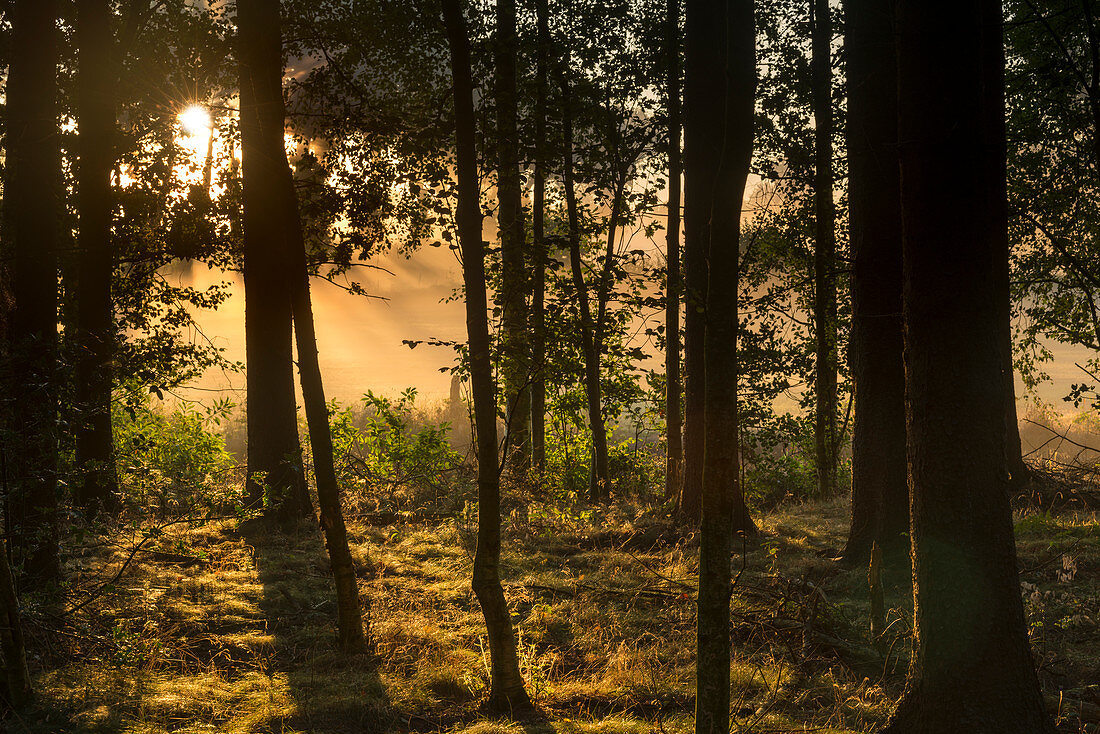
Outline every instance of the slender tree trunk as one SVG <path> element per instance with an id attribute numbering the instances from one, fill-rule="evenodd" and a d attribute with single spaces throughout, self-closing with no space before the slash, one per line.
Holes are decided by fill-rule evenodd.
<path id="1" fill-rule="evenodd" d="M 506 401 L 508 466 L 521 477 L 531 465 L 530 431 L 528 422 L 531 412 L 530 373 L 531 364 L 526 295 L 528 287 L 524 253 L 525 238 L 518 147 L 516 60 L 517 52 L 515 0 L 496 0 L 496 36 L 494 45 L 496 108 L 498 143 L 498 220 L 502 262 L 502 283 L 501 287 L 503 362 L 502 374 Z"/>
<path id="2" fill-rule="evenodd" d="M 592 317 L 581 257 L 579 213 L 573 171 L 573 132 L 570 87 L 568 77 L 568 57 L 562 61 L 559 78 L 562 95 L 562 120 L 564 144 L 563 175 L 563 186 L 565 190 L 572 278 L 577 295 L 580 320 L 586 396 L 593 451 L 593 462 L 590 478 L 589 495 L 592 500 L 607 496 L 610 484 L 607 440 L 602 408 L 599 354 L 595 338 L 596 327 Z"/>
<path id="3" fill-rule="evenodd" d="M 732 532 L 751 532 L 755 529 L 748 517 L 740 487 L 736 341 L 738 321 L 740 215 L 753 147 L 755 73 L 755 32 L 752 0 L 728 0 L 724 3 L 687 0 L 685 119 L 689 145 L 700 138 L 695 123 L 715 116 L 719 122 L 721 153 L 710 189 L 690 188 L 687 203 L 710 212 L 709 269 L 705 316 L 705 425 L 697 639 L 697 686 L 695 731 L 699 734 L 726 734 L 729 730 L 730 684 L 730 561 Z M 701 203 L 692 199 L 698 196 L 706 197 Z"/>
<path id="4" fill-rule="evenodd" d="M 897 83 L 893 5 L 870 0 L 847 0 L 845 8 L 848 99 L 849 221 L 852 254 L 850 364 L 855 387 L 852 456 L 852 520 L 843 560 L 855 564 L 869 562 L 872 545 L 877 541 L 886 565 L 908 566 L 908 529 L 909 525 L 901 316 L 902 270 L 900 183 L 897 153 Z"/>
<path id="5" fill-rule="evenodd" d="M 334 467 L 333 449 L 317 349 L 304 244 L 291 171 L 286 156 L 284 140 L 285 122 L 281 82 L 282 64 L 279 5 L 263 0 L 238 0 L 238 23 L 241 47 L 242 91 L 247 83 L 248 95 L 242 95 L 241 118 L 245 194 L 274 220 L 275 231 L 267 230 L 270 258 L 282 268 L 285 287 L 289 288 L 298 353 L 299 372 L 311 442 L 321 524 L 325 537 L 337 596 L 339 647 L 346 652 L 361 652 L 366 646 L 356 577 L 340 503 L 340 493 Z M 308 503 L 294 514 L 311 511 Z M 246 239 L 250 222 L 246 216 L 245 229 Z"/>
<path id="6" fill-rule="evenodd" d="M 50 584 L 60 577 L 58 549 L 57 329 L 58 283 L 57 246 L 62 218 L 56 76 L 59 50 L 57 0 L 15 0 L 11 5 L 11 51 L 6 90 L 6 180 L 4 190 L 4 248 L 11 262 L 13 309 L 10 332 L 12 418 L 10 450 L 11 483 L 6 509 L 16 567 L 27 585 Z"/>
<path id="7" fill-rule="evenodd" d="M 547 0 L 536 0 L 537 43 L 536 64 L 535 149 L 533 194 L 532 233 L 533 246 L 532 257 L 532 314 L 531 426 L 532 462 L 540 474 L 545 471 L 546 411 L 546 385 L 545 372 L 546 350 L 545 305 L 546 268 L 548 249 L 545 237 L 545 191 L 546 171 L 545 140 L 547 132 L 546 120 L 548 111 L 547 96 L 550 49 L 551 45 L 548 21 L 549 12 Z"/>
<path id="8" fill-rule="evenodd" d="M 814 305 L 815 361 L 815 421 L 814 425 L 818 490 L 819 496 L 832 497 L 837 491 L 837 327 L 835 205 L 833 199 L 833 173 L 832 150 L 833 118 L 831 97 L 832 79 L 831 45 L 832 26 L 828 0 L 812 0 L 812 102 L 815 124 L 815 247 L 814 270 L 815 296 Z"/>
<path id="9" fill-rule="evenodd" d="M 114 265 L 111 244 L 112 193 L 111 173 L 114 162 L 115 80 L 112 52 L 111 13 L 108 0 L 82 0 L 78 1 L 77 40 L 79 51 L 78 127 L 79 173 L 79 212 L 78 267 L 76 287 L 76 461 L 81 474 L 75 484 L 75 502 L 91 518 L 101 510 L 112 512 L 118 507 L 117 478 L 114 464 L 111 401 L 113 382 L 114 325 L 111 286 Z"/>
<path id="10" fill-rule="evenodd" d="M 26 649 L 19 603 L 8 559 L 6 544 L 0 541 L 0 626 L 0 654 L 2 652 L 6 683 L 7 701 L 11 707 L 17 710 L 24 708 L 33 700 L 34 695 L 27 663 Z"/>
<path id="11" fill-rule="evenodd" d="M 241 109 L 241 118 L 244 220 L 243 224 L 244 256 L 247 418 L 248 503 L 255 508 L 265 502 L 268 512 L 283 517 L 307 517 L 312 510 L 303 470 L 298 432 L 292 356 L 292 309 L 284 255 L 279 246 L 284 234 L 285 221 L 274 215 L 270 203 L 279 197 L 277 180 L 286 164 L 282 122 L 281 62 L 272 60 L 272 55 L 281 60 L 281 43 L 277 34 L 273 38 L 262 26 L 254 25 L 240 36 Z M 241 0 L 238 12 L 269 20 L 271 10 L 263 0 Z M 263 131 L 264 116 L 278 119 L 277 150 L 271 133 Z M 269 109 L 277 100 L 278 110 Z"/>
<path id="12" fill-rule="evenodd" d="M 472 586 L 486 620 L 491 666 L 489 707 L 495 710 L 514 713 L 531 708 L 520 672 L 511 618 L 500 580 L 499 570 L 501 549 L 500 490 L 497 453 L 495 392 L 490 357 L 485 274 L 476 150 L 476 136 L 469 41 L 460 0 L 442 0 L 443 17 L 449 44 L 453 82 L 458 197 L 456 214 L 466 296 L 466 314 L 469 359 L 477 438 L 478 476 L 478 527 Z"/>
<path id="13" fill-rule="evenodd" d="M 1020 591 L 1005 462 L 1006 427 L 999 332 L 1006 314 L 998 296 L 997 271 L 1006 252 L 1007 223 L 1005 189 L 1004 73 L 1001 4 L 994 0 L 966 0 L 953 6 L 950 23 L 945 23 L 942 7 L 914 0 L 902 0 L 898 6 L 899 127 L 905 287 L 904 296 L 906 391 L 915 607 L 913 654 L 906 691 L 886 731 L 891 733 L 1000 734 L 1053 732 L 1032 663 Z"/>
<path id="14" fill-rule="evenodd" d="M 697 524 L 701 519 L 704 440 L 705 372 L 704 357 L 705 307 L 708 273 L 707 257 L 710 244 L 710 203 L 717 174 L 717 164 L 722 154 L 722 110 L 710 96 L 714 93 L 701 82 L 707 75 L 706 54 L 715 52 L 688 48 L 692 34 L 686 30 L 683 122 L 684 126 L 684 263 L 685 267 L 683 480 L 677 510 L 687 520 Z"/>
<path id="15" fill-rule="evenodd" d="M 667 207 L 666 242 L 666 259 L 667 263 L 665 331 L 666 347 L 665 363 L 666 371 L 666 448 L 665 496 L 670 499 L 679 495 L 682 474 L 683 458 L 681 397 L 683 389 L 681 377 L 680 332 L 681 283 L 680 260 L 681 155 L 680 24 L 680 0 L 666 0 L 666 43 L 667 65 L 666 92 L 668 100 L 668 166 L 669 188 Z"/>

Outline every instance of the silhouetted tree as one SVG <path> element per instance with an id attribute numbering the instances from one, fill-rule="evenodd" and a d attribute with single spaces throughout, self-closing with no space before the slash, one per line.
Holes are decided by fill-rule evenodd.
<path id="1" fill-rule="evenodd" d="M 540 473 L 545 470 L 546 458 L 546 341 L 545 304 L 548 249 L 545 232 L 547 148 L 548 82 L 551 42 L 549 28 L 549 13 L 547 0 L 536 0 L 536 94 L 534 114 L 535 131 L 532 212 L 531 288 L 532 292 L 531 317 L 532 364 L 531 373 L 531 436 L 533 464 Z"/>
<path id="2" fill-rule="evenodd" d="M 495 68 L 495 98 L 497 133 L 497 186 L 499 239 L 502 259 L 501 300 L 502 316 L 501 333 L 503 360 L 501 371 L 506 404 L 508 463 L 520 475 L 530 466 L 531 456 L 529 418 L 531 410 L 530 369 L 531 362 L 527 304 L 528 280 L 525 253 L 525 235 L 520 174 L 518 118 L 516 9 L 514 0 L 497 0 L 495 6 L 496 31 L 493 45 Z"/>
<path id="3" fill-rule="evenodd" d="M 76 288 L 76 320 L 75 425 L 76 461 L 81 474 L 74 489 L 75 502 L 91 517 L 101 510 L 115 510 L 118 504 L 111 408 L 113 377 L 114 323 L 111 290 L 114 257 L 111 245 L 112 194 L 111 173 L 114 161 L 115 93 L 117 78 L 114 61 L 110 3 L 106 0 L 79 0 L 77 7 L 77 42 L 79 53 L 78 92 L 78 140 L 79 162 L 78 199 L 79 229 Z"/>
<path id="4" fill-rule="evenodd" d="M 250 237 L 249 226 L 258 226 L 257 218 L 248 218 L 248 203 L 261 210 L 272 223 L 258 233 L 268 237 L 269 256 L 279 267 L 292 304 L 300 377 L 308 424 L 317 486 L 320 522 L 325 538 L 337 595 L 339 645 L 346 652 L 363 651 L 365 642 L 357 581 L 349 548 L 334 466 L 332 441 L 317 350 L 302 229 L 292 175 L 285 151 L 285 115 L 282 93 L 282 56 L 279 5 L 261 0 L 238 0 L 239 55 L 241 66 L 241 121 L 243 188 L 246 203 L 245 238 Z M 307 494 L 297 512 L 311 512 Z"/>
<path id="5" fill-rule="evenodd" d="M 814 194 L 815 202 L 814 307 L 813 316 L 815 343 L 815 413 L 814 430 L 818 492 L 823 497 L 833 496 L 836 492 L 838 455 L 837 396 L 837 314 L 835 205 L 833 195 L 833 150 L 832 63 L 831 59 L 832 25 L 828 0 L 813 0 L 811 7 L 812 22 L 811 43 L 812 107 L 814 118 Z"/>
<path id="6" fill-rule="evenodd" d="M 499 574 L 501 542 L 499 466 L 497 453 L 496 404 L 489 341 L 482 221 L 477 166 L 476 135 L 469 39 L 461 0 L 442 0 L 443 19 L 448 39 L 453 80 L 457 187 L 457 209 L 456 216 L 465 290 L 468 357 L 474 404 L 478 467 L 478 526 L 472 585 L 484 615 L 489 640 L 490 670 L 489 706 L 497 711 L 512 712 L 529 709 L 531 705 L 520 673 L 511 618 Z"/>
<path id="7" fill-rule="evenodd" d="M 681 51 L 680 0 L 666 0 L 665 36 L 667 65 L 666 78 L 668 113 L 668 166 L 669 188 L 667 204 L 666 249 L 667 262 L 665 332 L 666 348 L 666 393 L 665 407 L 667 451 L 665 481 L 665 495 L 669 498 L 677 496 L 681 482 L 683 459 L 682 426 L 682 392 L 680 340 L 681 278 L 680 266 L 681 174 L 681 120 L 680 57 Z"/>
<path id="8" fill-rule="evenodd" d="M 847 562 L 862 563 L 869 560 L 872 545 L 877 542 L 887 561 L 907 563 L 909 515 L 905 437 L 904 370 L 902 354 L 902 262 L 899 164 L 897 156 L 897 83 L 893 6 L 869 0 L 846 0 L 845 44 L 848 100 L 847 115 L 849 225 L 852 261 L 851 285 L 852 325 L 849 346 L 849 361 L 855 387 L 852 450 L 852 521 L 843 556 Z"/>
<path id="9" fill-rule="evenodd" d="M 753 149 L 755 71 L 755 30 L 753 0 L 728 0 L 723 3 L 688 0 L 686 7 L 685 114 L 689 176 L 699 151 L 691 151 L 709 129 L 718 133 L 720 153 L 710 187 L 689 186 L 686 200 L 696 213 L 709 212 L 708 284 L 705 304 L 705 442 L 703 470 L 698 607 L 696 733 L 723 734 L 729 730 L 730 684 L 730 562 L 732 533 L 749 533 L 755 529 L 747 513 L 740 485 L 737 379 L 738 282 L 740 249 L 740 212 Z"/>
<path id="10" fill-rule="evenodd" d="M 905 364 L 915 616 L 912 659 L 906 691 L 886 731 L 892 734 L 1053 732 L 1033 667 L 1019 583 L 1005 460 L 1006 430 L 1000 331 L 1006 313 L 998 298 L 997 273 L 1006 254 L 1007 221 L 1005 187 L 1004 68 L 1001 3 L 994 0 L 969 0 L 954 4 L 950 22 L 944 22 L 942 6 L 911 0 L 898 4 L 899 128 L 904 271 Z"/>
<path id="11" fill-rule="evenodd" d="M 247 499 L 252 506 L 260 506 L 266 489 L 269 510 L 285 517 L 306 517 L 312 510 L 304 476 L 298 432 L 292 358 L 292 310 L 284 249 L 279 249 L 288 223 L 271 208 L 272 201 L 280 201 L 277 180 L 286 164 L 283 135 L 281 82 L 270 90 L 272 73 L 281 81 L 281 62 L 271 71 L 272 52 L 281 59 L 281 42 L 263 27 L 245 25 L 245 33 L 240 36 L 242 170 L 245 183 L 243 190 L 243 268 L 245 293 L 246 384 L 248 488 Z M 271 21 L 270 10 L 255 0 L 246 0 L 238 5 L 238 13 L 263 13 L 257 23 Z M 278 125 L 278 150 L 264 138 L 263 125 Z"/>
<path id="12" fill-rule="evenodd" d="M 50 583 L 61 575 L 58 554 L 57 323 L 58 287 L 57 247 L 62 217 L 61 169 L 57 109 L 58 19 L 59 3 L 55 0 L 17 0 L 11 4 L 11 48 L 6 90 L 6 149 L 4 199 L 4 249 L 11 261 L 12 313 L 9 333 L 12 416 L 6 460 L 8 493 L 5 510 L 16 564 L 28 584 Z"/>

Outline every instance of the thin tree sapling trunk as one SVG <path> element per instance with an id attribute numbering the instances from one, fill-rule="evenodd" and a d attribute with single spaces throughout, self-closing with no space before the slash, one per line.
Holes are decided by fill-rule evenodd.
<path id="1" fill-rule="evenodd" d="M 510 613 L 500 580 L 501 527 L 500 518 L 500 484 L 498 470 L 495 387 L 493 382 L 488 325 L 482 222 L 476 151 L 476 134 L 469 40 L 460 0 L 442 0 L 443 17 L 450 51 L 455 119 L 457 194 L 457 224 L 465 289 L 469 363 L 474 405 L 478 464 L 478 525 L 472 587 L 482 609 L 488 634 L 490 659 L 490 694 L 488 704 L 492 710 L 516 714 L 532 708 L 520 672 Z"/>
<path id="2" fill-rule="evenodd" d="M 814 428 L 818 495 L 831 498 L 837 491 L 838 431 L 837 416 L 837 311 L 835 205 L 833 198 L 833 135 L 831 42 L 832 26 L 828 0 L 812 0 L 812 104 L 814 117 L 815 161 L 814 194 L 815 204 L 814 307 L 815 361 L 815 419 Z"/>
<path id="3" fill-rule="evenodd" d="M 532 295 L 531 318 L 532 354 L 531 387 L 531 428 L 532 464 L 541 475 L 546 469 L 546 421 L 546 338 L 545 305 L 546 268 L 549 254 L 545 234 L 546 133 L 548 108 L 547 100 L 550 47 L 548 0 L 536 0 L 537 47 L 536 56 L 535 151 L 532 209 Z"/>
<path id="4" fill-rule="evenodd" d="M 683 460 L 682 425 L 682 393 L 680 339 L 681 278 L 680 267 L 681 148 L 680 31 L 680 0 L 666 0 L 666 85 L 668 124 L 668 165 L 669 189 L 667 205 L 666 240 L 666 258 L 667 264 L 665 329 L 666 351 L 665 359 L 666 377 L 665 415 L 666 419 L 666 446 L 665 497 L 670 499 L 678 496 L 681 481 Z"/>
<path id="5" fill-rule="evenodd" d="M 531 364 L 527 301 L 528 282 L 525 253 L 525 237 L 519 155 L 517 73 L 516 0 L 495 0 L 496 33 L 493 46 L 494 50 L 497 135 L 497 175 L 498 220 L 502 265 L 501 296 L 502 316 L 501 333 L 503 357 L 502 374 L 506 403 L 507 463 L 513 473 L 522 476 L 531 465 L 531 454 L 529 420 L 531 412 L 530 374 Z"/>

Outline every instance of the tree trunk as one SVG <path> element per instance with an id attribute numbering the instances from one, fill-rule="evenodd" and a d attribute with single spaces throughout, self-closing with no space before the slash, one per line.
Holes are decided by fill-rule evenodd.
<path id="1" fill-rule="evenodd" d="M 681 304 L 680 237 L 681 173 L 680 52 L 680 0 L 666 0 L 666 43 L 667 65 L 666 92 L 668 99 L 668 166 L 669 188 L 667 207 L 666 242 L 666 259 L 667 263 L 665 331 L 666 347 L 665 363 L 666 371 L 666 455 L 665 498 L 677 497 L 680 489 L 683 461 L 682 424 L 682 384 L 680 370 L 680 310 Z"/>
<path id="2" fill-rule="evenodd" d="M 278 181 L 286 162 L 283 140 L 280 39 L 256 24 L 240 35 L 242 165 L 244 206 L 243 229 L 244 258 L 247 418 L 248 503 L 253 509 L 265 504 L 268 512 L 283 517 L 307 517 L 312 510 L 303 470 L 298 431 L 292 355 L 292 311 L 284 252 L 280 248 L 286 222 L 274 214 L 270 202 L 279 200 Z M 243 0 L 239 12 L 270 21 L 270 3 L 259 0 Z M 265 132 L 262 125 L 271 123 L 264 116 L 277 120 L 277 133 Z M 276 111 L 266 108 L 277 103 Z"/>
<path id="3" fill-rule="evenodd" d="M 814 259 L 815 409 L 814 425 L 818 495 L 831 498 L 837 492 L 837 324 L 835 206 L 833 199 L 833 170 L 832 151 L 833 119 L 831 95 L 832 81 L 831 45 L 832 26 L 828 0 L 812 0 L 812 104 L 815 123 L 815 255 Z"/>
<path id="4" fill-rule="evenodd" d="M 101 510 L 112 512 L 118 508 L 117 477 L 114 465 L 111 402 L 113 378 L 114 327 L 111 294 L 113 259 L 111 244 L 112 195 L 111 173 L 114 162 L 114 90 L 116 78 L 112 57 L 111 11 L 107 0 L 80 0 L 78 4 L 77 42 L 79 50 L 78 107 L 79 192 L 78 203 L 79 216 L 78 265 L 76 288 L 76 463 L 81 474 L 75 482 L 75 503 L 91 518 Z"/>
<path id="5" fill-rule="evenodd" d="M 7 702 L 14 710 L 20 710 L 33 701 L 34 695 L 27 663 L 26 649 L 18 598 L 15 590 L 14 581 L 9 564 L 6 544 L 0 541 L 0 622 L 0 654 L 2 652 L 7 692 Z"/>
<path id="6" fill-rule="evenodd" d="M 458 183 L 457 223 L 464 278 L 469 359 L 477 438 L 478 476 L 478 526 L 472 585 L 486 620 L 491 665 L 489 707 L 498 711 L 514 713 L 532 708 L 519 669 L 511 618 L 499 576 L 501 544 L 500 497 L 496 432 L 496 403 L 491 364 L 476 148 L 476 136 L 469 41 L 460 0 L 442 0 L 443 16 L 450 48 L 455 116 L 456 168 Z"/>
<path id="7" fill-rule="evenodd" d="M 546 170 L 545 149 L 547 105 L 548 68 L 551 43 L 548 22 L 549 13 L 547 0 L 536 0 L 537 44 L 536 72 L 535 149 L 532 227 L 532 314 L 531 427 L 532 463 L 541 475 L 546 469 L 545 451 L 546 429 L 545 423 L 546 395 L 545 363 L 546 358 L 545 301 L 546 269 L 548 249 L 545 237 L 545 192 Z"/>
<path id="8" fill-rule="evenodd" d="M 579 214 L 573 172 L 573 133 L 570 86 L 568 78 L 568 57 L 562 61 L 559 71 L 559 83 L 562 94 L 562 122 L 565 153 L 563 163 L 563 186 L 565 190 L 572 278 L 577 295 L 580 320 L 586 396 L 593 451 L 589 490 L 590 499 L 597 500 L 608 495 L 610 483 L 607 440 L 602 408 L 599 355 L 595 338 L 595 331 L 581 259 Z"/>
<path id="9" fill-rule="evenodd" d="M 346 652 L 359 652 L 366 648 L 357 582 L 348 543 L 334 467 L 332 442 L 317 350 L 304 245 L 292 175 L 286 156 L 284 140 L 285 122 L 281 82 L 282 64 L 279 5 L 263 0 L 237 0 L 242 84 L 241 121 L 244 175 L 243 190 L 247 200 L 260 207 L 275 224 L 275 231 L 264 231 L 269 235 L 270 259 L 280 266 L 292 304 L 294 329 L 298 347 L 299 371 L 311 442 L 321 524 L 325 537 L 337 596 L 339 647 Z M 294 514 L 311 511 L 307 503 Z M 246 217 L 244 236 L 248 237 L 249 221 Z"/>
<path id="10" fill-rule="evenodd" d="M 740 488 L 736 342 L 738 322 L 740 216 L 753 145 L 755 74 L 755 32 L 752 0 L 728 0 L 723 4 L 689 0 L 687 4 L 685 107 L 689 146 L 700 139 L 695 123 L 710 119 L 719 123 L 721 153 L 710 189 L 689 188 L 687 204 L 710 212 L 709 269 L 705 316 L 705 425 L 697 638 L 697 686 L 695 731 L 699 734 L 726 734 L 729 730 L 730 682 L 730 563 L 732 532 L 753 532 Z"/>
<path id="11" fill-rule="evenodd" d="M 1005 188 L 1004 73 L 1001 4 L 993 0 L 967 0 L 954 6 L 950 22 L 944 22 L 943 7 L 914 0 L 902 0 L 898 6 L 899 128 L 904 261 L 905 365 L 915 609 L 913 655 L 906 691 L 886 731 L 891 733 L 998 734 L 1053 732 L 1032 663 L 1019 584 L 1005 461 L 1006 432 L 1000 331 L 1006 313 L 998 297 L 997 272 L 1006 253 L 1007 222 Z"/>
<path id="12" fill-rule="evenodd" d="M 56 76 L 59 52 L 57 23 L 59 6 L 57 0 L 17 0 L 11 4 L 11 51 L 6 93 L 6 178 L 4 194 L 4 238 L 6 253 L 11 262 L 13 309 L 9 335 L 11 368 L 12 426 L 9 455 L 11 480 L 6 509 L 16 568 L 27 585 L 49 584 L 59 579 L 58 540 L 57 335 L 58 278 L 57 245 L 62 218 Z"/>
<path id="13" fill-rule="evenodd" d="M 516 15 L 515 0 L 496 0 L 496 34 L 494 46 L 496 109 L 498 144 L 498 221 L 502 263 L 501 305 L 502 309 L 502 373 L 506 403 L 507 452 L 506 461 L 513 473 L 523 477 L 531 463 L 530 431 L 528 422 L 531 411 L 530 364 L 526 294 L 528 289 L 524 252 L 525 237 L 519 162 L 519 145 L 517 123 L 516 57 Z"/>
<path id="14" fill-rule="evenodd" d="M 868 563 L 872 546 L 877 541 L 886 565 L 907 567 L 909 515 L 905 439 L 904 372 L 901 317 L 902 271 L 900 184 L 897 154 L 897 78 L 893 6 L 870 0 L 847 0 L 845 8 L 848 99 L 849 223 L 852 260 L 851 288 L 852 326 L 849 345 L 850 365 L 855 386 L 852 455 L 852 521 L 843 557 L 850 564 Z"/>

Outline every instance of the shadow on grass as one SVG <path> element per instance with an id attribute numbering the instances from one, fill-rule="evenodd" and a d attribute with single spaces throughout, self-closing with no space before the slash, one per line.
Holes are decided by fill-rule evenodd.
<path id="1" fill-rule="evenodd" d="M 274 639 L 268 675 L 284 676 L 287 689 L 294 702 L 293 711 L 284 719 L 270 722 L 273 727 L 310 732 L 380 732 L 393 729 L 402 718 L 394 709 L 380 678 L 377 659 L 368 654 L 348 655 L 337 649 L 335 592 L 321 533 L 310 522 L 304 522 L 289 528 L 277 528 L 263 521 L 254 520 L 243 524 L 239 531 L 253 549 L 253 561 L 262 590 L 259 606 L 267 621 L 267 629 Z"/>

